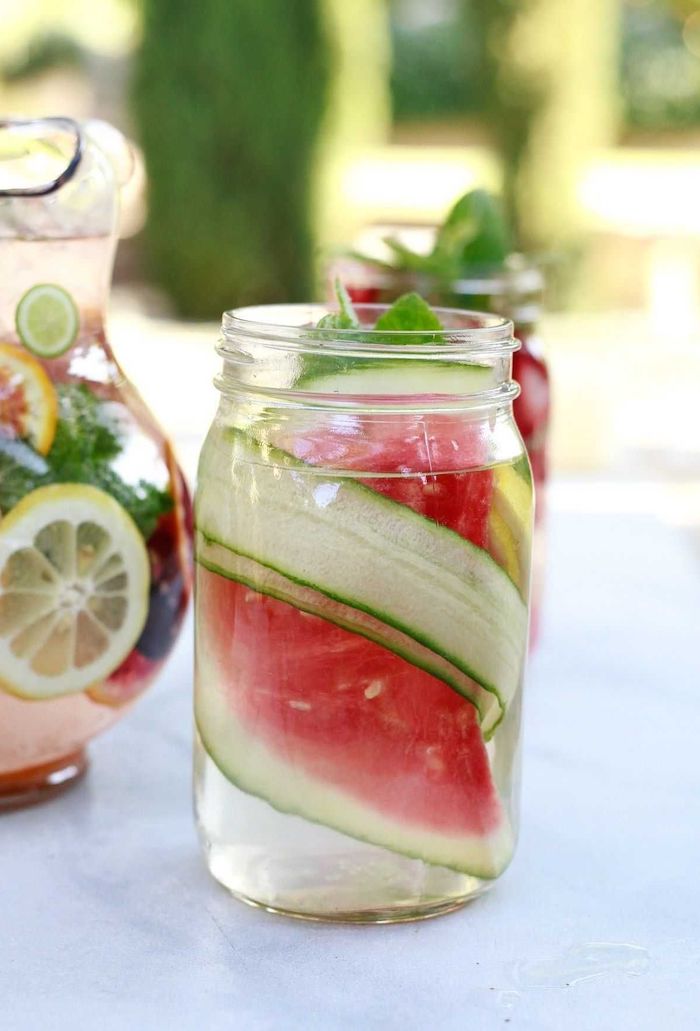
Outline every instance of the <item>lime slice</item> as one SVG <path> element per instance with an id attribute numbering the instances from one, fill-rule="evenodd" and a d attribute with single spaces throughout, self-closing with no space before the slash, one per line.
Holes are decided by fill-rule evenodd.
<path id="1" fill-rule="evenodd" d="M 42 358 L 55 358 L 64 353 L 75 341 L 79 326 L 79 318 L 76 306 L 69 293 L 61 287 L 54 284 L 40 284 L 33 287 L 24 294 L 16 308 L 16 328 L 22 343 L 32 352 Z"/>
<path id="2" fill-rule="evenodd" d="M 143 628 L 147 614 L 150 576 L 148 555 L 142 538 L 130 515 L 109 495 L 96 487 L 79 484 L 59 484 L 39 488 L 23 498 L 0 522 L 0 687 L 27 699 L 44 699 L 79 692 L 99 684 L 120 665 L 133 648 Z"/>

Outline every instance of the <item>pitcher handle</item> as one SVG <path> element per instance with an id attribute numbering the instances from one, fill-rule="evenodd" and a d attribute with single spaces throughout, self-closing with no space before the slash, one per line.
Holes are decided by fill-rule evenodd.
<path id="1" fill-rule="evenodd" d="M 46 183 L 34 186 L 0 189 L 0 196 L 12 197 L 29 196 L 44 196 L 54 192 L 71 179 L 81 159 L 83 151 L 83 138 L 80 126 L 75 120 L 65 117 L 46 117 L 33 119 L 0 118 L 0 129 L 16 127 L 25 127 L 33 125 L 46 125 L 58 128 L 64 128 L 73 136 L 75 141 L 73 153 L 65 167 L 58 176 Z"/>

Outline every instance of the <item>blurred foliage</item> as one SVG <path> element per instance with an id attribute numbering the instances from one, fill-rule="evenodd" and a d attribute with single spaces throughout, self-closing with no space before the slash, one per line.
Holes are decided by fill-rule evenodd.
<path id="1" fill-rule="evenodd" d="M 488 113 L 489 103 L 483 61 L 485 52 L 484 19 L 495 21 L 505 14 L 518 15 L 527 4 L 521 0 L 483 0 L 447 0 L 435 12 L 432 20 L 418 21 L 405 15 L 413 6 L 411 0 L 392 0 L 393 67 L 391 80 L 394 117 L 397 122 Z M 630 127 L 659 130 L 700 125 L 700 0 L 620 0 L 621 28 L 618 67 L 623 123 Z"/>
<path id="2" fill-rule="evenodd" d="M 319 0 L 332 57 L 327 107 L 322 125 L 315 188 L 315 224 L 320 253 L 342 246 L 356 234 L 362 223 L 356 204 L 339 202 L 348 193 L 348 173 L 354 162 L 369 149 L 384 146 L 388 139 L 391 123 L 391 107 L 389 87 L 390 49 L 388 6 L 386 0 Z"/>
<path id="3" fill-rule="evenodd" d="M 464 0 L 479 16 L 485 41 L 483 75 L 488 87 L 488 115 L 504 171 L 503 195 L 510 222 L 514 226 L 518 250 L 572 252 L 578 245 L 582 219 L 578 191 L 581 166 L 598 150 L 614 144 L 617 127 L 616 81 L 615 68 L 618 39 L 618 0 L 568 0 L 565 8 L 559 0 Z"/>
<path id="4" fill-rule="evenodd" d="M 628 0 L 623 7 L 623 25 L 621 55 L 621 87 L 624 121 L 630 127 L 657 130 L 695 126 L 700 125 L 700 4 L 695 0 L 655 0 L 642 4 Z"/>
<path id="5" fill-rule="evenodd" d="M 391 7 L 391 37 L 393 56 L 391 75 L 391 87 L 394 118 L 397 122 L 445 117 L 482 112 L 485 105 L 485 87 L 480 71 L 484 42 L 479 21 L 469 4 L 448 6 L 445 15 L 426 22 L 417 24 L 404 16 L 402 0 L 393 0 Z"/>
<path id="6" fill-rule="evenodd" d="M 485 42 L 481 57 L 481 70 L 487 91 L 486 113 L 492 124 L 504 172 L 503 197 L 509 221 L 513 225 L 518 246 L 524 248 L 532 244 L 526 221 L 526 213 L 519 202 L 519 179 L 522 166 L 526 161 L 534 127 L 551 94 L 550 76 L 543 74 L 537 55 L 531 52 L 523 54 L 517 44 L 518 28 L 530 15 L 535 6 L 534 0 L 515 3 L 511 0 L 463 0 L 464 6 L 473 11 L 479 22 L 482 36 Z"/>
<path id="7" fill-rule="evenodd" d="M 145 238 L 153 276 L 167 291 L 182 316 L 208 319 L 235 305 L 304 299 L 311 294 L 313 245 L 311 227 L 311 199 L 316 142 L 325 102 L 329 61 L 318 0 L 199 0 L 144 0 L 144 38 L 137 60 L 132 103 L 149 174 L 149 215 Z"/>
<path id="8" fill-rule="evenodd" d="M 70 35 L 57 32 L 44 32 L 32 37 L 25 51 L 3 65 L 2 70 L 2 77 L 7 83 L 20 82 L 54 69 L 68 67 L 81 68 L 85 67 L 85 52 L 79 43 Z"/>

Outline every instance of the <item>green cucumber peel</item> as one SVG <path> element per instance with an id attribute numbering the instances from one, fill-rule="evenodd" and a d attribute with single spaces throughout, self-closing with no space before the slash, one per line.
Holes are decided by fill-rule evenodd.
<path id="1" fill-rule="evenodd" d="M 350 798 L 342 792 L 332 792 L 332 800 L 324 807 L 327 811 L 323 817 L 310 814 L 304 802 L 310 790 L 298 791 L 298 776 L 290 783 L 287 777 L 284 800 L 278 797 L 278 790 L 264 789 L 254 771 L 245 769 L 245 757 L 249 756 L 251 748 L 250 734 L 246 729 L 241 731 L 231 750 L 231 737 L 227 734 L 226 747 L 215 737 L 228 714 L 216 706 L 211 698 L 202 699 L 202 691 L 195 695 L 194 722 L 204 750 L 224 778 L 248 795 L 258 798 L 280 813 L 295 815 L 317 826 L 330 828 L 361 842 L 390 849 L 400 855 L 485 880 L 493 880 L 500 876 L 511 860 L 514 846 L 513 832 L 507 818 L 493 841 L 477 842 L 469 848 L 467 856 L 456 855 L 465 847 L 459 842 L 445 842 L 440 852 L 427 858 L 425 848 L 405 841 L 398 842 L 386 831 L 387 817 L 380 816 L 384 834 L 369 833 L 364 829 L 365 817 L 355 818 L 350 828 L 340 814 L 347 816 Z M 262 765 L 269 781 L 271 763 L 267 755 Z M 281 778 L 274 784 L 277 789 L 286 782 Z M 232 753 L 239 757 L 237 762 L 231 760 Z"/>
<path id="2" fill-rule="evenodd" d="M 282 769 L 275 771 L 275 754 L 267 751 L 256 765 L 249 760 L 254 745 L 248 728 L 227 725 L 230 715 L 215 691 L 208 686 L 196 691 L 194 720 L 203 748 L 223 777 L 247 794 L 259 798 L 280 813 L 296 815 L 318 826 L 331 828 L 360 841 L 390 849 L 398 854 L 485 880 L 496 879 L 512 859 L 514 838 L 508 817 L 504 814 L 503 825 L 489 840 L 466 842 L 445 837 L 437 844 L 433 833 L 427 832 L 427 843 L 406 840 L 406 835 L 384 815 L 373 814 L 374 833 L 367 831 L 367 815 L 356 811 L 363 804 L 340 791 L 326 788 L 330 796 L 320 807 L 323 812 L 311 814 L 305 801 L 315 793 L 315 785 L 309 780 L 299 790 L 299 772 L 291 780 Z M 204 658 L 202 680 L 205 684 L 211 675 Z M 222 740 L 222 727 L 226 736 Z"/>
<path id="3" fill-rule="evenodd" d="M 210 484 L 197 506 L 197 526 L 203 535 L 347 606 L 363 611 L 436 653 L 483 689 L 479 703 L 484 734 L 490 734 L 502 717 L 519 684 L 526 647 L 528 611 L 513 582 L 486 551 L 401 504 L 379 494 L 352 479 L 333 477 L 237 429 L 228 429 L 220 441 L 210 440 L 202 453 L 201 474 Z M 235 474 L 232 478 L 231 444 Z"/>
<path id="4" fill-rule="evenodd" d="M 401 854 L 483 878 L 493 878 L 501 872 L 510 860 L 513 848 L 513 834 L 508 815 L 502 807 L 500 822 L 489 832 L 467 831 L 457 836 L 417 825 L 372 809 L 371 805 L 311 773 L 306 774 L 297 766 L 287 768 L 285 753 L 266 745 L 250 726 L 240 721 L 230 704 L 225 687 L 230 671 L 217 664 L 209 633 L 216 630 L 203 620 L 196 624 L 195 656 L 197 685 L 195 693 L 195 721 L 203 747 L 225 778 L 247 793 L 259 797 L 281 813 L 293 813 L 321 826 L 332 827 L 359 840 L 382 846 Z M 281 589 L 275 585 L 275 572 L 220 548 L 222 565 L 217 561 L 216 547 L 199 536 L 197 589 L 207 590 L 198 577 L 203 569 L 245 585 L 250 589 L 294 604 L 300 595 L 295 586 L 277 576 Z M 319 602 L 323 618 L 327 617 L 328 601 L 321 597 Z M 302 610 L 314 613 L 314 601 Z M 316 592 L 304 592 L 312 597 Z"/>
<path id="5" fill-rule="evenodd" d="M 320 591 L 312 584 L 289 576 L 282 571 L 261 563 L 249 556 L 233 550 L 197 529 L 195 547 L 196 562 L 208 571 L 242 584 L 259 593 L 286 603 L 301 611 L 314 615 L 382 646 L 411 664 L 440 680 L 474 705 L 481 723 L 484 724 L 484 704 L 481 687 L 442 657 L 368 612 L 346 605 L 341 601 Z M 485 740 L 490 740 L 498 722 L 484 731 Z"/>

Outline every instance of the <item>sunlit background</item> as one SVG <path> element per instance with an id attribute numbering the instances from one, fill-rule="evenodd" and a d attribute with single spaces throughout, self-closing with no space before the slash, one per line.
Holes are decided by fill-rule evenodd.
<path id="1" fill-rule="evenodd" d="M 141 146 L 147 173 L 128 192 L 112 307 L 112 338 L 119 357 L 182 449 L 189 469 L 214 403 L 212 349 L 220 310 L 238 303 L 295 299 L 322 292 L 323 256 L 344 244 L 364 242 L 382 225 L 429 226 L 468 188 L 478 184 L 504 193 L 522 249 L 538 257 L 548 277 L 548 301 L 542 331 L 553 376 L 555 406 L 552 445 L 555 503 L 584 510 L 649 511 L 676 525 L 700 524 L 700 149 L 700 0 L 394 0 L 309 0 L 291 5 L 281 0 L 201 0 L 196 4 L 142 0 L 0 0 L 0 106 L 9 113 L 96 115 L 121 127 Z"/>

